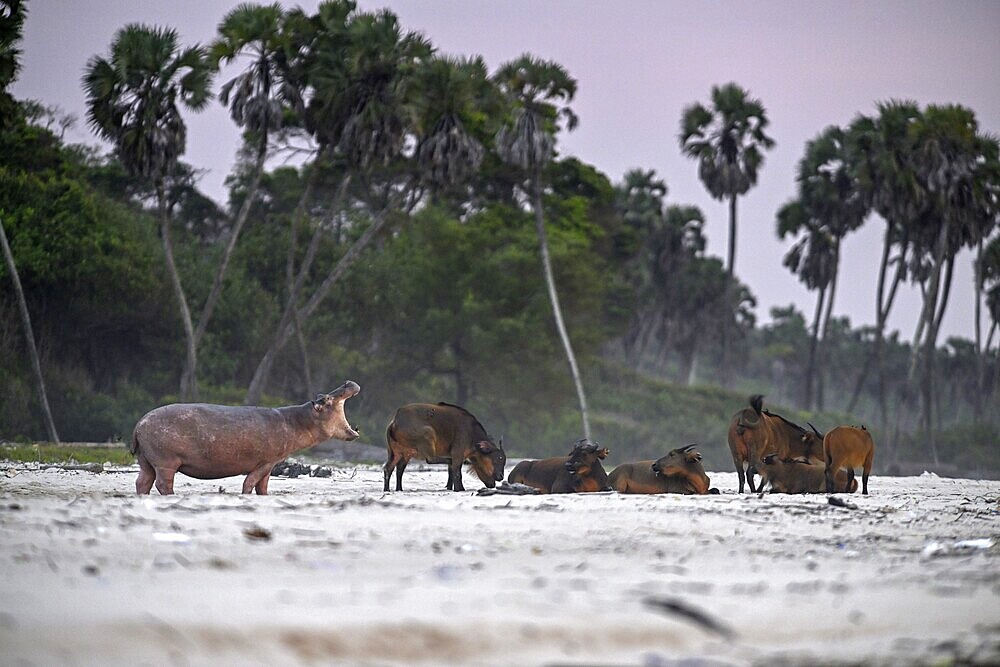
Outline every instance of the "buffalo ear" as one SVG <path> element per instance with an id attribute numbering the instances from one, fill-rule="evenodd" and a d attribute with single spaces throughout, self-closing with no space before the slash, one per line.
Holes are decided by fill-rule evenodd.
<path id="1" fill-rule="evenodd" d="M 702 455 L 696 451 L 692 451 L 687 454 L 686 457 L 687 460 L 693 462 L 702 461 Z"/>
<path id="2" fill-rule="evenodd" d="M 324 408 L 324 404 L 321 400 L 317 400 L 312 402 L 312 406 L 315 412 L 321 412 Z"/>
<path id="3" fill-rule="evenodd" d="M 776 456 L 776 454 L 770 454 L 766 456 L 762 459 L 763 464 L 772 465 Z"/>
<path id="4" fill-rule="evenodd" d="M 484 454 L 488 454 L 493 451 L 492 445 L 487 441 L 481 441 L 476 443 L 475 448 L 480 452 Z"/>
<path id="5" fill-rule="evenodd" d="M 497 445 L 502 448 L 503 442 L 503 436 L 500 436 L 498 439 Z"/>
<path id="6" fill-rule="evenodd" d="M 605 459 L 610 452 L 611 451 L 607 448 L 602 448 L 604 449 L 599 450 L 597 454 L 600 459 Z"/>

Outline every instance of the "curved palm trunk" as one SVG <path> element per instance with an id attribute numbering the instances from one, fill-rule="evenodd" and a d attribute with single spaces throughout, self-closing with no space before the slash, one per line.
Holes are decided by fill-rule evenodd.
<path id="1" fill-rule="evenodd" d="M 827 366 L 827 357 L 829 350 L 829 324 L 831 319 L 833 306 L 835 299 L 839 273 L 839 260 L 840 238 L 838 237 L 834 247 L 834 267 L 828 294 L 825 313 L 823 320 L 821 340 L 817 355 L 817 399 L 816 406 L 818 410 L 823 410 L 825 402 L 825 370 Z"/>
<path id="2" fill-rule="evenodd" d="M 822 287 L 819 291 L 813 321 L 811 338 L 804 385 L 805 400 L 802 406 L 807 410 L 813 410 L 814 395 L 813 391 L 814 383 L 815 369 L 821 318 L 826 294 L 826 288 Z"/>
<path id="3" fill-rule="evenodd" d="M 975 306 L 974 315 L 976 370 L 976 390 L 973 400 L 974 423 L 980 424 L 982 420 L 983 399 L 985 394 L 985 359 L 986 353 L 982 345 L 982 322 L 981 313 L 982 291 L 982 269 L 983 239 L 981 235 L 977 242 L 977 249 L 975 261 Z"/>
<path id="4" fill-rule="evenodd" d="M 180 388 L 180 400 L 185 401 L 197 399 L 198 391 L 196 379 L 197 356 L 194 329 L 188 304 L 179 275 L 174 256 L 170 232 L 171 215 L 165 200 L 165 194 L 161 185 L 157 189 L 161 236 L 168 271 L 177 301 L 185 334 L 186 360 L 185 369 L 191 369 L 191 372 L 182 372 Z"/>
<path id="5" fill-rule="evenodd" d="M 222 257 L 217 268 L 212 287 L 201 312 L 194 334 L 194 366 L 189 357 L 182 374 L 182 387 L 186 384 L 192 386 L 197 396 L 197 350 L 220 298 L 223 280 L 240 234 L 248 218 L 248 215 L 259 188 L 263 173 L 266 157 L 267 135 L 265 134 L 258 149 L 254 178 L 238 214 Z"/>
<path id="6" fill-rule="evenodd" d="M 265 386 L 268 380 L 276 357 L 286 339 L 283 333 L 293 323 L 294 313 L 302 287 L 308 275 L 322 239 L 322 226 L 318 226 L 314 232 L 295 281 L 290 287 L 285 306 L 272 342 L 258 364 L 244 400 L 245 405 L 255 405 L 259 403 Z M 314 164 L 305 188 L 293 216 L 291 244 L 294 246 L 297 236 L 297 227 L 300 220 L 305 214 L 319 171 L 318 166 Z M 343 195 L 350 178 L 345 176 L 332 207 L 336 215 L 339 211 Z M 316 161 L 323 156 L 322 150 Z M 290 254 L 289 262 L 294 261 Z M 293 247 L 290 252 L 295 252 Z"/>
<path id="7" fill-rule="evenodd" d="M 722 369 L 729 369 L 730 319 L 728 309 L 733 306 L 730 296 L 733 289 L 735 266 L 737 223 L 737 195 L 731 193 L 729 203 L 729 239 L 727 269 L 728 279 L 726 289 L 726 312 L 721 331 L 722 357 Z"/>
<path id="8" fill-rule="evenodd" d="M 538 236 L 545 280 L 556 324 L 570 367 L 571 373 L 579 399 L 584 434 L 584 438 L 590 439 L 591 435 L 588 410 L 585 395 L 576 360 L 563 320 L 553 275 L 544 221 L 542 203 L 541 174 L 537 169 L 533 181 L 533 204 L 535 216 L 536 232 Z"/>
<path id="9" fill-rule="evenodd" d="M 32 326 L 23 291 L 10 246 L 0 218 L 0 240 L 6 265 L 14 285 L 28 349 L 32 364 L 39 393 L 39 398 L 42 408 L 49 440 L 56 443 L 60 442 L 47 397 L 37 349 L 35 343 Z"/>

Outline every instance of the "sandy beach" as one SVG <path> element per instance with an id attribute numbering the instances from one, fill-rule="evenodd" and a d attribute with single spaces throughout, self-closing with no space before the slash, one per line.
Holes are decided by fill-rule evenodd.
<path id="1" fill-rule="evenodd" d="M 337 467 L 330 478 L 272 478 L 269 497 L 240 496 L 241 478 L 199 482 L 178 474 L 174 496 L 134 496 L 135 468 L 115 468 L 99 474 L 7 462 L 0 465 L 0 664 L 138 665 L 142 664 L 555 665 L 935 664 L 1000 662 L 1000 482 L 921 477 L 872 477 L 869 496 L 841 496 L 857 508 L 832 507 L 825 496 L 737 495 L 735 473 L 709 473 L 719 496 L 476 496 L 480 482 L 466 474 L 467 493 L 445 492 L 445 468 L 408 469 L 402 493 L 382 493 L 381 470 L 374 466 Z"/>

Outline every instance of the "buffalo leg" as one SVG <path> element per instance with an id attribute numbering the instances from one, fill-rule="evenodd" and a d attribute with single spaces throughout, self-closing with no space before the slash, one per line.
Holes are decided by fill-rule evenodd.
<path id="1" fill-rule="evenodd" d="M 395 467 L 396 479 L 396 491 L 403 491 L 401 482 L 404 471 L 408 464 L 408 459 L 404 458 L 400 458 Z"/>
<path id="2" fill-rule="evenodd" d="M 755 486 L 754 477 L 759 473 L 754 465 L 748 465 L 746 472 L 746 477 L 750 492 L 755 494 L 759 489 Z"/>
<path id="3" fill-rule="evenodd" d="M 452 490 L 454 483 L 454 479 L 452 471 L 450 466 L 450 462 L 449 460 L 448 477 L 446 486 L 446 490 Z"/>
<path id="4" fill-rule="evenodd" d="M 868 495 L 867 486 L 868 479 L 873 463 L 873 451 L 870 451 L 866 457 L 864 464 L 862 477 L 863 495 Z"/>
<path id="5" fill-rule="evenodd" d="M 136 493 L 140 495 L 149 494 L 156 478 L 156 474 L 154 469 L 140 452 L 137 456 L 137 460 L 140 467 L 140 472 L 135 484 L 136 488 Z"/>
<path id="6" fill-rule="evenodd" d="M 389 448 L 387 462 L 384 467 L 384 492 L 389 492 L 389 481 L 393 470 L 401 459 L 401 457 L 390 449 Z"/>
<path id="7" fill-rule="evenodd" d="M 457 463 L 454 460 L 449 467 L 449 478 L 452 483 L 452 491 L 465 491 L 462 478 L 462 460 L 458 458 Z"/>
<path id="8" fill-rule="evenodd" d="M 832 469 L 831 461 L 828 460 L 825 470 L 825 474 L 826 490 L 827 493 L 833 493 L 835 489 L 834 488 L 834 472 Z"/>
<path id="9" fill-rule="evenodd" d="M 734 462 L 739 482 L 739 493 L 743 494 L 745 483 L 745 471 L 743 467 L 743 462 L 738 460 L 734 456 Z"/>
<path id="10" fill-rule="evenodd" d="M 157 491 L 162 495 L 169 495 L 173 494 L 173 480 L 176 473 L 175 469 L 169 468 L 157 467 L 155 470 L 156 479 L 155 484 Z"/>
<path id="11" fill-rule="evenodd" d="M 855 480 L 855 471 L 853 467 L 848 469 L 847 482 L 844 491 L 847 493 L 851 493 L 854 480 Z"/>

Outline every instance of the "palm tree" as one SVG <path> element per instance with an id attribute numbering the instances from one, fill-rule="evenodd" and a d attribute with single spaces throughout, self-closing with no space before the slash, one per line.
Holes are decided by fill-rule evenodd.
<path id="1" fill-rule="evenodd" d="M 20 69 L 20 62 L 19 57 L 21 52 L 17 45 L 22 37 L 23 24 L 26 16 L 25 4 L 19 0 L 0 0 L 0 129 L 4 128 L 9 120 L 17 116 L 17 103 L 6 90 L 16 78 Z"/>
<path id="2" fill-rule="evenodd" d="M 823 389 L 824 349 L 836 293 L 841 244 L 846 235 L 861 226 L 868 211 L 863 193 L 851 168 L 849 150 L 845 131 L 832 125 L 806 144 L 805 155 L 799 162 L 797 179 L 799 192 L 798 200 L 784 207 L 778 214 L 778 238 L 804 231 L 806 235 L 785 255 L 784 264 L 799 275 L 808 288 L 819 290 L 806 376 L 805 407 L 812 410 L 815 386 L 818 409 L 823 409 Z"/>
<path id="3" fill-rule="evenodd" d="M 88 63 L 84 77 L 84 85 L 88 99 L 88 122 L 99 135 L 113 143 L 115 152 L 127 171 L 149 183 L 155 193 L 164 253 L 184 328 L 187 354 L 186 368 L 196 368 L 196 341 L 190 311 L 174 258 L 170 235 L 171 209 L 167 199 L 166 182 L 185 149 L 186 131 L 179 104 L 196 111 L 206 106 L 210 98 L 211 68 L 205 50 L 197 46 L 180 50 L 175 30 L 131 24 L 118 32 L 112 44 L 109 58 L 94 56 Z M 191 375 L 183 378 L 180 391 L 182 399 L 192 398 L 198 390 Z"/>
<path id="4" fill-rule="evenodd" d="M 907 383 L 912 382 L 918 362 L 922 357 L 925 378 L 921 381 L 923 426 L 934 461 L 938 460 L 933 431 L 933 369 L 936 340 L 947 303 L 955 256 L 960 248 L 970 243 L 970 217 L 975 220 L 980 218 L 975 194 L 977 174 L 986 160 L 984 156 L 985 146 L 972 110 L 956 105 L 939 106 L 929 105 L 913 128 L 912 134 L 916 145 L 915 170 L 926 193 L 927 206 L 920 216 L 916 234 L 917 259 L 926 263 L 930 270 L 917 277 L 922 279 L 923 306 L 914 341 Z"/>
<path id="5" fill-rule="evenodd" d="M 764 161 L 764 151 L 772 148 L 775 142 L 764 132 L 769 122 L 761 100 L 749 97 L 750 93 L 733 82 L 722 86 L 714 86 L 712 90 L 712 109 L 696 103 L 686 108 L 682 115 L 679 140 L 682 153 L 698 161 L 699 176 L 713 198 L 720 200 L 729 199 L 730 224 L 727 269 L 730 277 L 734 274 L 737 216 L 737 197 L 747 192 L 757 182 L 758 172 Z"/>
<path id="6" fill-rule="evenodd" d="M 237 242 L 259 188 L 267 155 L 268 139 L 271 133 L 281 128 L 284 110 L 280 94 L 284 92 L 280 59 L 283 48 L 281 26 L 284 12 L 278 4 L 266 6 L 242 4 L 227 14 L 218 27 L 221 37 L 211 46 L 210 57 L 215 69 L 223 62 L 230 63 L 245 54 L 253 59 L 246 69 L 222 87 L 219 98 L 222 103 L 229 105 L 233 120 L 245 130 L 249 142 L 255 143 L 255 159 L 250 184 L 229 234 L 229 238 L 218 265 L 210 292 L 203 306 L 194 334 L 195 355 L 187 358 L 180 385 L 193 388 L 193 395 L 197 395 L 197 351 L 221 294 L 224 277 Z"/>
<path id="7" fill-rule="evenodd" d="M 908 277 L 910 263 L 907 258 L 911 248 L 910 238 L 913 227 L 923 205 L 923 195 L 913 168 L 911 129 L 922 114 L 914 101 L 891 101 L 878 104 L 878 115 L 874 117 L 860 116 L 853 121 L 847 135 L 849 162 L 869 208 L 879 214 L 886 224 L 877 281 L 875 337 L 869 358 L 863 365 L 846 412 L 853 411 L 870 369 L 875 368 L 878 382 L 878 399 L 882 426 L 888 434 L 888 412 L 883 353 L 886 324 L 901 282 Z M 889 269 L 894 265 L 893 277 L 887 281 Z M 887 445 L 891 452 L 893 443 L 891 439 Z"/>
<path id="8" fill-rule="evenodd" d="M 415 153 L 416 163 L 421 178 L 434 192 L 446 189 L 467 180 L 481 165 L 485 151 L 481 138 L 489 110 L 494 104 L 495 89 L 489 80 L 486 66 L 482 58 L 458 59 L 438 56 L 430 60 L 418 73 L 419 94 L 416 101 L 417 131 L 420 137 Z"/>
<path id="9" fill-rule="evenodd" d="M 49 440 L 56 443 L 60 442 L 47 397 L 39 358 L 35 342 L 30 316 L 12 252 L 3 225 L 2 219 L 0 219 L 0 243 L 4 257 L 6 267 L 11 277 L 17 299 L 26 341 L 39 392 L 39 397 L 43 412 Z"/>
<path id="10" fill-rule="evenodd" d="M 321 156 L 328 152 L 336 157 L 342 166 L 344 173 L 332 211 L 336 216 L 350 179 L 387 165 L 401 153 L 405 139 L 412 126 L 411 98 L 416 72 L 433 51 L 420 33 L 402 31 L 396 16 L 387 9 L 376 13 L 359 14 L 350 18 L 345 32 L 320 33 L 316 56 L 307 75 L 313 95 L 306 110 L 307 125 L 315 134 L 321 146 Z M 276 357 L 294 331 L 294 319 L 305 322 L 347 270 L 381 231 L 390 218 L 386 209 L 379 212 L 366 230 L 342 256 L 304 306 L 298 307 L 299 295 L 316 255 L 322 235 L 322 227 L 316 228 L 298 272 L 272 343 L 259 363 L 245 398 L 247 405 L 258 402 Z M 322 29 L 324 6 L 347 7 L 346 3 L 323 3 L 318 23 Z M 339 57 L 329 60 L 332 49 L 322 48 L 331 39 Z M 336 17 L 348 17 L 341 11 Z"/>
<path id="11" fill-rule="evenodd" d="M 567 105 L 576 93 L 576 82 L 558 63 L 537 59 L 527 54 L 500 67 L 493 78 L 514 109 L 512 122 L 502 127 L 496 135 L 496 150 L 500 158 L 523 172 L 527 181 L 525 188 L 532 202 L 544 276 L 558 332 L 564 348 L 578 396 L 585 438 L 590 438 L 589 417 L 585 393 L 574 353 L 564 322 L 552 271 L 550 255 L 544 220 L 543 199 L 543 172 L 553 158 L 556 132 L 560 129 L 559 122 L 563 121 L 568 132 L 573 130 L 579 120 Z"/>

